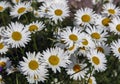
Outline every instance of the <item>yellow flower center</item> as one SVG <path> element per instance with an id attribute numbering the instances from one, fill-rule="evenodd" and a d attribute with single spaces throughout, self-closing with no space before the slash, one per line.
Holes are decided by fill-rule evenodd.
<path id="1" fill-rule="evenodd" d="M 86 14 L 81 17 L 81 18 L 83 22 L 89 22 L 91 18 L 89 15 Z"/>
<path id="2" fill-rule="evenodd" d="M 35 31 L 39 30 L 37 29 L 39 28 L 35 25 L 31 25 L 29 28 L 29 30 L 30 32 Z"/>
<path id="3" fill-rule="evenodd" d="M 89 84 L 93 84 L 93 82 L 91 78 L 88 80 L 88 82 Z"/>
<path id="4" fill-rule="evenodd" d="M 107 11 L 111 14 L 115 14 L 115 10 L 114 9 L 110 9 Z"/>
<path id="5" fill-rule="evenodd" d="M 84 45 L 88 45 L 88 41 L 85 39 L 84 38 L 82 44 Z"/>
<path id="6" fill-rule="evenodd" d="M 119 46 L 118 51 L 120 54 L 120 48 Z"/>
<path id="7" fill-rule="evenodd" d="M 109 24 L 111 20 L 109 18 L 105 18 L 102 20 L 102 24 L 105 26 L 109 26 Z"/>
<path id="8" fill-rule="evenodd" d="M 3 11 L 4 8 L 1 6 L 0 7 L 0 11 Z"/>
<path id="9" fill-rule="evenodd" d="M 94 56 L 92 58 L 92 62 L 97 65 L 100 64 L 100 61 L 98 57 Z"/>
<path id="10" fill-rule="evenodd" d="M 77 64 L 73 66 L 73 70 L 76 72 L 79 72 L 81 69 L 80 65 Z"/>
<path id="11" fill-rule="evenodd" d="M 75 34 L 71 34 L 69 37 L 69 39 L 73 41 L 77 41 L 78 39 L 78 38 Z"/>
<path id="12" fill-rule="evenodd" d="M 4 45 L 3 43 L 0 43 L 0 49 L 3 49 Z"/>
<path id="13" fill-rule="evenodd" d="M 15 31 L 15 32 L 12 33 L 12 39 L 16 41 L 20 41 L 22 38 L 22 36 L 20 32 Z"/>
<path id="14" fill-rule="evenodd" d="M 20 0 L 16 0 L 17 4 L 19 1 Z"/>
<path id="15" fill-rule="evenodd" d="M 55 13 L 56 16 L 61 16 L 63 13 L 64 12 L 60 9 L 56 9 L 54 13 Z"/>
<path id="16" fill-rule="evenodd" d="M 58 56 L 54 55 L 51 55 L 48 60 L 50 64 L 54 66 L 59 64 L 60 60 Z"/>
<path id="17" fill-rule="evenodd" d="M 67 49 L 70 51 L 74 49 L 75 47 L 75 45 L 72 46 Z"/>
<path id="18" fill-rule="evenodd" d="M 25 7 L 22 7 L 18 9 L 18 14 L 24 13 L 26 9 Z"/>
<path id="19" fill-rule="evenodd" d="M 2 61 L 1 60 L 0 65 L 1 67 L 5 67 L 6 65 L 6 63 Z"/>
<path id="20" fill-rule="evenodd" d="M 45 13 L 49 13 L 47 12 L 49 11 L 47 7 L 45 10 Z"/>
<path id="21" fill-rule="evenodd" d="M 81 50 L 86 50 L 84 46 L 82 47 L 78 48 Z"/>
<path id="22" fill-rule="evenodd" d="M 36 60 L 32 60 L 28 63 L 30 64 L 28 65 L 31 70 L 35 70 L 38 69 L 39 65 L 37 61 Z"/>
<path id="23" fill-rule="evenodd" d="M 100 37 L 101 37 L 99 33 L 95 32 L 91 34 L 91 37 L 95 39 L 100 39 Z"/>
<path id="24" fill-rule="evenodd" d="M 116 27 L 117 31 L 120 32 L 120 25 L 119 23 Z"/>
<path id="25" fill-rule="evenodd" d="M 97 47 L 97 51 L 104 53 L 104 49 L 101 47 Z"/>

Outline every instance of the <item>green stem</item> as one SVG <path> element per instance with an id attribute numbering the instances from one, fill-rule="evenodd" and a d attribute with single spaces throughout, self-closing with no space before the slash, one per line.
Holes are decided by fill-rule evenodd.
<path id="1" fill-rule="evenodd" d="M 88 84 L 93 71 L 94 67 L 92 65 L 92 67 L 89 78 L 88 77 L 87 84 Z"/>
<path id="2" fill-rule="evenodd" d="M 34 33 L 32 37 L 33 42 L 33 46 L 36 51 L 38 51 L 36 40 L 36 37 Z"/>
<path id="3" fill-rule="evenodd" d="M 4 17 L 4 13 L 2 11 L 1 18 L 2 16 L 2 20 L 4 27 L 6 25 Z"/>
<path id="4" fill-rule="evenodd" d="M 18 79 L 18 75 L 16 73 L 16 84 L 19 84 Z"/>
<path id="5" fill-rule="evenodd" d="M 26 15 L 26 13 L 24 16 L 26 20 L 26 23 L 29 23 L 29 21 Z"/>
<path id="6" fill-rule="evenodd" d="M 24 51 L 21 47 L 20 50 L 20 51 L 24 57 Z"/>

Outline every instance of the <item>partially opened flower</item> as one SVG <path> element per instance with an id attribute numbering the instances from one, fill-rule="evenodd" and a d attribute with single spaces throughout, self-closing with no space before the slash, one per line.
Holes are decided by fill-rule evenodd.
<path id="1" fill-rule="evenodd" d="M 9 45 L 6 44 L 2 38 L 0 41 L 0 54 L 6 54 L 7 50 L 8 52 Z"/>
<path id="2" fill-rule="evenodd" d="M 116 34 L 120 35 L 120 18 L 118 16 L 117 18 L 113 18 L 111 21 L 111 23 L 109 23 L 110 31 Z"/>
<path id="3" fill-rule="evenodd" d="M 116 58 L 117 56 L 119 60 L 120 58 L 120 39 L 116 40 L 118 41 L 113 41 L 111 44 L 111 50 L 113 53 Z"/>

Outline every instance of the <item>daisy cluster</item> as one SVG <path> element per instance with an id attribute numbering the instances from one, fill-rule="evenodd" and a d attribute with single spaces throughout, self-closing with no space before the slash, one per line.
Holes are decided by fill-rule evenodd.
<path id="1" fill-rule="evenodd" d="M 10 0 L 6 1 L 0 1 L 0 60 L 0 84 L 9 84 L 7 83 L 14 84 L 28 84 L 26 83 L 32 84 L 36 83 L 37 84 L 91 84 L 97 84 L 97 82 L 103 84 L 97 79 L 99 75 L 106 73 L 112 78 L 117 78 L 120 72 L 120 67 L 118 66 L 120 58 L 120 5 L 119 7 L 120 2 L 114 4 L 114 0 L 91 0 L 92 8 L 88 7 L 84 7 L 76 8 L 72 7 L 70 0 Z M 82 0 L 76 0 L 74 1 L 82 5 Z M 111 83 L 114 84 L 119 84 L 119 82 Z M 101 79 L 105 82 L 105 78 Z M 102 76 L 105 77 L 107 76 Z"/>

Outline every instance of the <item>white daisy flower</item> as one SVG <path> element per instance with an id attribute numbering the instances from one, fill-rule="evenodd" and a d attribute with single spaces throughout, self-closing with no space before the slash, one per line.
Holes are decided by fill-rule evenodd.
<path id="1" fill-rule="evenodd" d="M 118 57 L 119 60 L 120 58 L 120 39 L 116 40 L 118 41 L 113 41 L 111 44 L 111 51 L 112 51 L 114 56 Z"/>
<path id="2" fill-rule="evenodd" d="M 29 32 L 34 33 L 38 31 L 40 31 L 46 26 L 42 23 L 44 22 L 40 22 L 36 21 L 34 22 L 33 22 L 26 26 L 27 29 L 28 27 L 28 31 L 31 31 Z"/>
<path id="3" fill-rule="evenodd" d="M 70 53 L 68 54 L 73 54 L 78 48 L 78 47 L 75 43 L 74 45 L 66 48 L 66 52 Z"/>
<path id="4" fill-rule="evenodd" d="M 43 50 L 43 54 L 42 55 L 49 68 L 53 69 L 51 70 L 55 72 L 53 73 L 56 73 L 56 71 L 62 72 L 61 71 L 60 67 L 64 67 L 64 69 L 67 65 L 68 64 L 70 63 L 69 57 L 71 57 L 67 54 L 69 53 L 64 52 L 64 50 L 58 47 L 54 47 L 56 48 L 51 48 L 44 51 Z"/>
<path id="5" fill-rule="evenodd" d="M 47 76 L 46 71 L 44 71 L 35 76 L 28 76 L 30 75 L 26 76 L 27 80 L 30 84 L 35 84 L 33 83 L 38 84 L 40 81 L 43 82 L 46 80 L 47 77 L 46 74 Z M 42 73 L 42 77 L 41 75 Z M 45 74 L 45 75 L 44 76 L 44 74 Z"/>
<path id="6" fill-rule="evenodd" d="M 75 14 L 75 21 L 77 25 L 80 25 L 87 26 L 85 25 L 89 26 L 90 24 L 94 24 L 94 19 L 96 16 L 95 12 L 91 9 L 89 8 L 83 8 L 85 9 L 82 8 L 78 10 L 77 11 Z"/>
<path id="7" fill-rule="evenodd" d="M 6 53 L 8 50 L 9 46 L 5 43 L 3 39 L 1 39 L 0 42 L 0 54 L 6 54 Z"/>
<path id="8" fill-rule="evenodd" d="M 88 78 L 86 80 L 88 84 L 97 84 L 96 80 L 94 76 L 88 76 Z"/>
<path id="9" fill-rule="evenodd" d="M 8 2 L 4 1 L 0 1 L 0 12 L 3 12 L 6 8 L 10 7 L 10 4 Z"/>
<path id="10" fill-rule="evenodd" d="M 109 45 L 103 42 L 99 43 L 96 43 L 95 50 L 97 50 L 97 51 L 102 53 L 106 55 L 109 55 L 110 53 L 110 49 Z"/>
<path id="11" fill-rule="evenodd" d="M 15 4 L 10 13 L 11 16 L 14 17 L 18 17 L 18 20 L 23 14 L 27 13 L 27 10 L 31 7 L 31 3 L 27 2 L 29 3 L 22 2 L 21 3 Z"/>
<path id="12" fill-rule="evenodd" d="M 118 7 L 116 7 L 116 5 L 112 3 L 108 3 L 103 5 L 103 9 L 102 14 L 107 14 L 107 16 L 110 16 L 115 17 L 120 15 L 120 8 Z"/>
<path id="13" fill-rule="evenodd" d="M 63 40 L 67 47 L 68 45 L 69 47 L 75 45 L 73 44 L 78 44 L 78 43 L 80 40 L 81 35 L 81 31 L 77 28 L 74 27 L 71 31 L 71 27 L 65 27 L 67 28 L 60 33 L 61 40 Z"/>
<path id="14" fill-rule="evenodd" d="M 102 16 L 100 15 L 97 16 L 99 17 L 95 19 L 95 25 L 102 26 L 100 27 L 106 30 L 109 30 L 109 23 L 111 22 L 111 18 Z"/>
<path id="15" fill-rule="evenodd" d="M 88 48 L 84 46 L 82 46 L 78 48 L 78 50 L 77 55 L 82 56 L 86 56 L 89 51 L 91 48 Z"/>
<path id="16" fill-rule="evenodd" d="M 81 63 L 79 63 L 77 59 L 74 57 L 71 58 L 72 63 L 69 64 L 66 68 L 67 74 L 71 76 L 69 77 L 72 78 L 75 80 L 80 80 L 84 78 L 85 78 L 88 68 L 87 70 L 86 66 L 88 65 Z"/>
<path id="17" fill-rule="evenodd" d="M 11 62 L 9 58 L 7 57 L 0 57 L 0 67 L 3 68 L 9 68 L 11 66 Z"/>
<path id="18" fill-rule="evenodd" d="M 69 0 L 53 0 L 53 3 L 59 3 L 67 5 L 68 1 Z"/>
<path id="19" fill-rule="evenodd" d="M 16 4 L 21 2 L 21 0 L 12 0 L 12 3 Z"/>
<path id="20" fill-rule="evenodd" d="M 27 57 L 23 57 L 23 61 L 21 61 L 19 62 L 21 70 L 23 73 L 25 75 L 32 79 L 39 81 L 44 81 L 47 75 L 47 68 L 46 70 L 45 65 L 47 64 L 43 63 L 42 62 L 41 54 L 39 52 L 37 53 L 33 52 L 33 53 L 28 52 L 27 54 L 26 52 Z"/>
<path id="21" fill-rule="evenodd" d="M 69 7 L 67 5 L 59 3 L 55 3 L 51 5 L 48 12 L 49 18 L 53 20 L 57 25 L 58 21 L 62 21 L 60 22 L 64 21 L 62 20 L 69 16 Z"/>
<path id="22" fill-rule="evenodd" d="M 44 1 L 46 2 L 42 3 L 41 7 L 40 5 L 38 12 L 39 10 L 41 17 L 47 17 L 48 18 L 49 17 L 48 12 L 50 7 L 53 2 L 54 1 L 48 0 L 50 1 Z"/>
<path id="23" fill-rule="evenodd" d="M 15 47 L 16 48 L 21 47 L 25 47 L 25 43 L 26 45 L 30 40 L 30 33 L 27 28 L 25 28 L 23 24 L 16 22 L 15 23 L 11 22 L 11 24 L 8 24 L 10 25 L 6 27 L 8 28 L 3 31 L 4 32 L 3 37 L 5 37 L 4 41 L 8 44 L 10 44 L 10 45 L 13 49 Z"/>
<path id="24" fill-rule="evenodd" d="M 102 42 L 107 40 L 107 38 L 106 38 L 108 35 L 108 33 L 103 29 L 99 26 L 92 26 L 94 27 L 90 26 L 86 29 L 87 34 L 91 36 L 92 39 L 96 42 Z"/>
<path id="25" fill-rule="evenodd" d="M 120 18 L 118 16 L 117 18 L 113 18 L 111 22 L 110 24 L 109 22 L 110 31 L 115 33 L 116 34 L 120 35 Z"/>
<path id="26" fill-rule="evenodd" d="M 95 45 L 92 39 L 89 35 L 85 33 L 81 33 L 81 38 L 80 36 L 81 39 L 79 43 L 79 47 L 94 48 L 95 46 Z"/>
<path id="27" fill-rule="evenodd" d="M 37 10 L 33 10 L 33 13 L 36 18 L 43 17 L 43 15 L 41 15 L 41 13 Z"/>
<path id="28" fill-rule="evenodd" d="M 100 72 L 105 71 L 107 67 L 106 66 L 107 61 L 104 54 L 100 52 L 98 52 L 95 50 L 91 50 L 90 53 L 87 54 L 88 59 L 90 63 L 91 63 L 94 68 L 95 71 L 96 69 L 99 73 L 100 70 Z"/>

